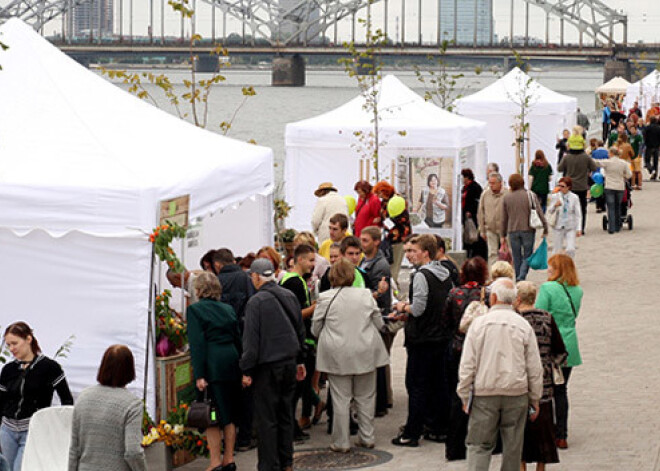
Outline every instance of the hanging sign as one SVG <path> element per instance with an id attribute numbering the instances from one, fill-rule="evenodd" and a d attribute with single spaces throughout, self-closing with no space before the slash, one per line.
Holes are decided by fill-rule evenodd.
<path id="1" fill-rule="evenodd" d="M 160 201 L 159 220 L 159 224 L 163 225 L 167 220 L 187 228 L 189 223 L 190 195 L 185 195 L 170 199 Z"/>

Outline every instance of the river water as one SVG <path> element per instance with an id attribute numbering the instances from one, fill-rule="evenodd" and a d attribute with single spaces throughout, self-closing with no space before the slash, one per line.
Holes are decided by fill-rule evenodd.
<path id="1" fill-rule="evenodd" d="M 273 149 L 276 163 L 275 173 L 277 182 L 281 181 L 284 156 L 284 134 L 286 124 L 315 116 L 336 108 L 359 94 L 355 79 L 347 76 L 343 71 L 307 70 L 306 87 L 270 87 L 271 70 L 235 70 L 227 69 L 224 74 L 228 79 L 212 91 L 209 101 L 208 130 L 220 133 L 219 123 L 229 121 L 243 100 L 241 87 L 254 85 L 257 95 L 248 99 L 239 110 L 228 135 L 239 140 L 254 140 L 259 144 Z M 531 73 L 541 84 L 560 93 L 575 96 L 582 110 L 586 112 L 594 111 L 595 105 L 594 91 L 602 82 L 602 66 L 582 66 L 555 68 L 548 67 Z M 472 93 L 493 82 L 497 77 L 489 71 L 477 76 L 468 72 L 461 86 L 467 86 L 466 94 Z M 387 71 L 383 74 L 393 73 L 405 84 L 423 96 L 426 89 L 412 70 Z M 190 78 L 190 74 L 182 70 L 162 70 L 176 85 L 176 91 L 184 93 L 183 80 Z M 147 90 L 153 95 L 163 110 L 176 113 L 160 90 L 154 86 L 146 85 Z M 203 74 L 198 74 L 198 78 L 209 78 Z M 126 90 L 127 85 L 117 84 Z"/>

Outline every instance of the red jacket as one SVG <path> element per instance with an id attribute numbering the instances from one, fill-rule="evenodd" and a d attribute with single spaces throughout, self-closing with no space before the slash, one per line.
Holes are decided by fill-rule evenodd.
<path id="1" fill-rule="evenodd" d="M 367 197 L 366 201 L 362 199 L 359 199 L 355 212 L 354 236 L 359 237 L 363 228 L 374 225 L 380 226 L 380 214 L 381 204 L 380 199 L 373 193 Z"/>

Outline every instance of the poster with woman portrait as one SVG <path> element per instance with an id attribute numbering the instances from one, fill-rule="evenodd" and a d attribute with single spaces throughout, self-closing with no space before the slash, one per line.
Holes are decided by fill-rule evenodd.
<path id="1" fill-rule="evenodd" d="M 412 229 L 416 233 L 433 233 L 441 236 L 449 241 L 453 240 L 455 231 L 454 223 L 456 207 L 455 196 L 454 174 L 455 156 L 441 157 L 429 157 L 407 156 L 399 159 L 400 179 L 399 184 L 409 203 Z"/>

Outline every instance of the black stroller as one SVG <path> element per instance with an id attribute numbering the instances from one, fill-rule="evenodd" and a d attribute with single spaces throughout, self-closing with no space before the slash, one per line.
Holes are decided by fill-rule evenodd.
<path id="1" fill-rule="evenodd" d="M 621 204 L 620 217 L 620 221 L 621 227 L 627 224 L 629 230 L 633 230 L 633 216 L 628 212 L 632 207 L 632 186 L 630 181 L 626 181 L 624 193 Z M 608 217 L 606 212 L 603 216 L 602 224 L 603 230 L 608 231 Z"/>

